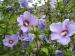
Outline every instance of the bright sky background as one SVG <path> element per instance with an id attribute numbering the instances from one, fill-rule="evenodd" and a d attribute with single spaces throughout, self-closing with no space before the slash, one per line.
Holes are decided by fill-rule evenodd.
<path id="1" fill-rule="evenodd" d="M 0 1 L 4 1 L 5 0 L 0 0 Z"/>
<path id="2" fill-rule="evenodd" d="M 33 0 L 33 2 L 31 3 L 29 3 L 29 7 L 35 7 L 31 5 L 34 4 L 35 5 L 37 3 L 37 6 L 41 6 L 45 4 L 46 1 L 47 3 L 47 0 Z M 37 2 L 39 1 L 41 1 L 41 3 Z M 5 0 L 0 0 L 0 1 L 4 1 Z"/>
<path id="3" fill-rule="evenodd" d="M 33 7 L 32 4 L 36 4 L 37 2 L 37 6 L 41 6 L 45 4 L 45 1 L 47 2 L 47 0 L 44 1 L 44 0 L 33 0 L 33 3 L 29 3 L 29 6 L 32 7 Z M 41 3 L 40 3 L 37 1 L 41 1 Z"/>

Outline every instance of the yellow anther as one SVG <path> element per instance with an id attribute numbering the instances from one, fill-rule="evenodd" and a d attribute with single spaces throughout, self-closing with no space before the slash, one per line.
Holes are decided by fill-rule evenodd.
<path id="1" fill-rule="evenodd" d="M 12 44 L 13 42 L 13 40 L 9 40 L 9 43 Z"/>
<path id="2" fill-rule="evenodd" d="M 23 22 L 24 27 L 25 26 L 29 26 L 29 21 L 25 20 Z"/>
<path id="3" fill-rule="evenodd" d="M 68 34 L 68 30 L 65 30 L 61 32 L 62 37 L 63 36 L 66 36 Z"/>

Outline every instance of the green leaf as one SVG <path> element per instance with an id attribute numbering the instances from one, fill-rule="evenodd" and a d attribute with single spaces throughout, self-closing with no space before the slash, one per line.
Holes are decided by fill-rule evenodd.
<path id="1" fill-rule="evenodd" d="M 40 49 L 42 50 L 41 51 L 45 53 L 47 56 L 48 54 L 48 49 L 44 47 Z"/>

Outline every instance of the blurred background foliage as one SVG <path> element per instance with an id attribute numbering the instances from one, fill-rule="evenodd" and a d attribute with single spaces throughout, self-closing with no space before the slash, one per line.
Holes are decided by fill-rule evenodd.
<path id="1" fill-rule="evenodd" d="M 0 56 L 27 56 L 25 55 L 34 56 L 55 56 L 55 50 L 60 49 L 62 50 L 65 56 L 75 56 L 74 50 L 73 46 L 70 45 L 70 47 L 68 46 L 61 46 L 63 48 L 59 48 L 60 46 L 59 44 L 55 44 L 54 46 L 50 45 L 50 43 L 44 43 L 40 42 L 41 44 L 39 44 L 39 41 L 41 40 L 38 40 L 38 50 L 36 50 L 36 43 L 34 40 L 32 44 L 31 43 L 27 49 L 23 49 L 21 46 L 21 43 L 18 43 L 15 47 L 11 49 L 4 46 L 3 47 L 2 40 L 4 39 L 5 35 L 12 34 L 14 34 L 18 32 L 19 30 L 19 28 L 17 24 L 16 20 L 19 15 L 23 14 L 23 12 L 27 10 L 31 12 L 32 14 L 38 16 L 36 17 L 41 18 L 41 17 L 44 13 L 46 16 L 46 20 L 48 24 L 51 24 L 53 22 L 63 21 L 64 19 L 68 18 L 75 21 L 75 0 L 57 0 L 57 6 L 55 10 L 52 10 L 50 5 L 49 2 L 51 0 L 49 0 L 45 3 L 46 4 L 39 7 L 37 7 L 37 4 L 32 6 L 35 6 L 32 8 L 21 8 L 19 2 L 18 4 L 18 0 L 6 0 L 2 1 L 0 0 Z M 48 39 L 50 32 L 48 27 L 47 26 L 48 30 L 47 28 L 44 32 L 45 36 L 46 34 Z M 25 54 L 24 51 L 24 50 L 26 50 Z M 39 47 L 39 45 L 41 45 L 41 47 Z M 73 37 L 75 37 L 74 35 Z"/>

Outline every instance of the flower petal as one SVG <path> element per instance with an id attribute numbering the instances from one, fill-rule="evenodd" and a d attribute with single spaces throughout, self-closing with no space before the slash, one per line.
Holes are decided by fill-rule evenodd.
<path id="1" fill-rule="evenodd" d="M 47 40 L 45 35 L 39 35 L 40 40 L 44 42 L 48 41 Z"/>
<path id="2" fill-rule="evenodd" d="M 68 45 L 68 44 L 70 41 L 70 37 L 62 37 L 62 38 L 57 40 L 57 42 L 58 42 L 63 45 Z"/>
<path id="3" fill-rule="evenodd" d="M 70 19 L 65 19 L 67 20 L 64 20 L 63 24 L 63 28 L 67 27 L 68 33 L 67 37 L 68 36 L 73 36 L 71 35 L 75 34 L 75 23 L 71 21 L 68 20 Z"/>
<path id="4" fill-rule="evenodd" d="M 70 22 L 69 19 L 65 19 L 62 24 L 63 24 L 63 29 L 67 28 L 67 26 L 68 26 Z"/>
<path id="5" fill-rule="evenodd" d="M 23 7 L 28 7 L 28 1 L 26 0 L 19 0 L 20 6 Z"/>
<path id="6" fill-rule="evenodd" d="M 50 29 L 52 32 L 59 33 L 62 31 L 62 23 L 60 22 L 56 23 L 52 23 L 50 26 Z"/>
<path id="7" fill-rule="evenodd" d="M 69 19 L 65 19 L 63 22 L 63 23 L 65 26 L 68 22 L 69 24 Z"/>
<path id="8" fill-rule="evenodd" d="M 38 22 L 38 27 L 39 31 L 42 31 L 45 27 L 46 24 L 45 19 L 40 19 Z"/>
<path id="9" fill-rule="evenodd" d="M 30 24 L 34 26 L 38 24 L 38 20 L 36 16 L 32 16 L 31 19 Z"/>
<path id="10" fill-rule="evenodd" d="M 26 34 L 22 37 L 24 38 L 23 41 L 27 41 L 32 42 L 34 40 L 35 36 L 34 34 L 28 33 L 30 34 Z"/>
<path id="11" fill-rule="evenodd" d="M 69 34 L 67 35 L 72 36 L 74 33 L 75 35 L 75 23 L 73 22 L 71 22 L 68 26 Z"/>
<path id="12" fill-rule="evenodd" d="M 30 20 L 31 16 L 30 12 L 26 11 L 24 13 L 23 12 L 24 20 L 27 19 L 25 20 Z"/>
<path id="13" fill-rule="evenodd" d="M 4 38 L 3 43 L 6 47 L 7 46 L 9 45 L 8 41 L 9 40 L 5 39 Z"/>
<path id="14" fill-rule="evenodd" d="M 21 26 L 23 25 L 23 18 L 24 18 L 22 14 L 21 16 L 17 18 L 18 25 Z"/>
<path id="15" fill-rule="evenodd" d="M 33 1 L 34 0 L 29 0 L 27 1 L 32 3 Z"/>
<path id="16" fill-rule="evenodd" d="M 27 32 L 29 28 L 24 26 L 21 26 L 21 30 L 24 32 Z"/>
<path id="17" fill-rule="evenodd" d="M 56 40 L 62 38 L 61 35 L 60 35 L 56 33 L 52 33 L 51 36 L 51 40 Z"/>

